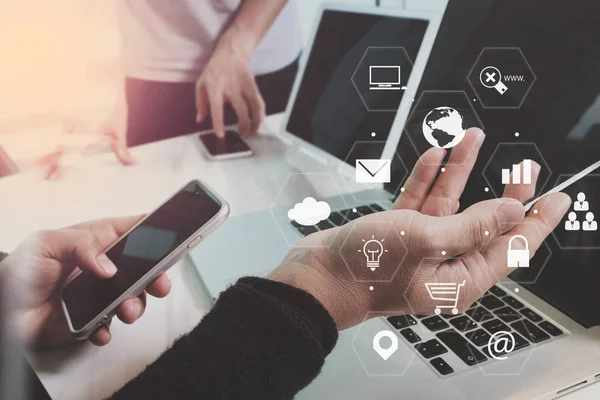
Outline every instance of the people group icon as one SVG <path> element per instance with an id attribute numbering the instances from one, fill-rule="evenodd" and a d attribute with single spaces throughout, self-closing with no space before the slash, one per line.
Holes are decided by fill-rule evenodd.
<path id="1" fill-rule="evenodd" d="M 597 231 L 598 229 L 598 225 L 596 220 L 595 222 L 595 217 L 593 213 L 592 212 L 588 212 L 587 214 L 586 212 L 586 221 L 583 222 L 582 227 L 583 231 Z"/>
<path id="2" fill-rule="evenodd" d="M 590 202 L 586 201 L 586 197 L 585 193 L 581 192 L 577 195 L 577 201 L 574 202 L 574 210 L 577 211 L 583 211 L 581 212 L 589 211 L 589 203 Z"/>
<path id="3" fill-rule="evenodd" d="M 577 201 L 573 202 L 574 211 L 571 211 L 568 215 L 568 219 L 565 223 L 565 231 L 577 231 L 581 230 L 586 231 L 598 231 L 598 224 L 593 213 L 588 211 L 590 208 L 589 203 L 586 199 L 585 193 L 581 192 L 577 194 Z M 582 224 L 578 219 L 578 212 L 586 212 L 585 219 Z"/>

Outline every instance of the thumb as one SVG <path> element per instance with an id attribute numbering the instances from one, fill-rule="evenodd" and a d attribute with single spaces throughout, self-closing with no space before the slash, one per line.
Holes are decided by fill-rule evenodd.
<path id="1" fill-rule="evenodd" d="M 40 238 L 45 248 L 49 250 L 51 257 L 61 262 L 65 269 L 64 273 L 67 274 L 77 267 L 84 271 L 88 271 L 97 276 L 103 278 L 110 278 L 117 272 L 117 268 L 111 260 L 105 255 L 105 248 L 97 236 L 90 232 L 76 229 L 61 229 L 61 230 L 46 232 L 44 237 Z"/>
<path id="2" fill-rule="evenodd" d="M 431 221 L 425 221 L 433 230 L 429 235 L 433 235 L 434 251 L 437 258 L 441 254 L 448 258 L 457 256 L 473 250 L 481 249 L 494 238 L 505 233 L 521 222 L 525 215 L 524 205 L 517 200 L 506 198 L 478 202 L 459 214 L 445 217 L 428 217 Z"/>

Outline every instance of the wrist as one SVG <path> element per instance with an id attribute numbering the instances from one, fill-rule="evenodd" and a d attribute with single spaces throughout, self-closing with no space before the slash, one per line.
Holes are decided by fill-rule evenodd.
<path id="1" fill-rule="evenodd" d="M 245 31 L 239 22 L 235 21 L 226 32 L 222 35 L 217 44 L 215 51 L 215 53 L 226 53 L 242 59 L 249 64 L 255 50 L 258 45 L 259 41 L 253 33 L 247 30 Z"/>
<path id="2" fill-rule="evenodd" d="M 341 257 L 329 254 L 319 261 L 314 258 L 310 261 L 296 262 L 298 261 L 285 262 L 281 265 L 268 276 L 269 279 L 288 284 L 309 293 L 318 300 L 329 313 L 336 323 L 338 330 L 344 330 L 360 323 L 372 309 L 371 299 L 368 290 L 363 290 L 365 285 L 350 279 L 339 279 L 334 272 L 339 268 L 346 268 L 343 261 L 335 261 Z M 341 274 L 344 278 L 348 278 L 348 274 Z M 331 253 L 325 249 L 323 253 Z"/>

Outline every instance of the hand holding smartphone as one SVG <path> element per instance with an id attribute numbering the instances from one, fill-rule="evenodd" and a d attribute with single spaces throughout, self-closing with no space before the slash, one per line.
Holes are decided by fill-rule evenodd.
<path id="1" fill-rule="evenodd" d="M 224 139 L 218 138 L 214 132 L 202 134 L 199 136 L 205 155 L 209 160 L 214 161 L 247 157 L 252 155 L 252 150 L 248 144 L 240 135 L 237 131 L 230 129 L 226 130 Z"/>
<path id="2" fill-rule="evenodd" d="M 108 322 L 119 306 L 125 299 L 139 295 L 163 272 L 170 268 L 204 238 L 222 224 L 229 214 L 229 205 L 214 192 L 198 181 L 191 181 L 173 196 L 133 227 L 106 250 L 106 255 L 117 267 L 118 271 L 111 279 L 102 279 L 87 272 L 81 272 L 68 281 L 62 291 L 62 305 L 71 333 L 79 339 L 86 339 L 101 326 Z"/>

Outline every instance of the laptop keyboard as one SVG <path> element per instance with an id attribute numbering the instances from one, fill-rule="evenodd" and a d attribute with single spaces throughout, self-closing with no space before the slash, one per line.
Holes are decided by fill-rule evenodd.
<path id="1" fill-rule="evenodd" d="M 565 333 L 555 324 L 547 320 L 499 287 L 495 285 L 480 299 L 471 306 L 464 314 L 435 316 L 409 315 L 388 317 L 387 321 L 399 334 L 439 375 L 446 376 L 454 373 L 457 367 L 473 367 L 480 363 L 495 361 L 489 353 L 487 346 L 492 334 L 502 331 L 511 332 L 515 345 L 511 355 L 533 344 L 538 344 L 561 336 Z M 460 359 L 463 365 L 453 365 L 443 356 L 448 353 L 453 353 Z M 423 339 L 415 330 L 417 323 L 411 323 L 416 319 L 426 332 L 432 332 Z"/>
<path id="2" fill-rule="evenodd" d="M 409 345 L 441 376 L 447 376 L 474 366 L 480 363 L 495 361 L 488 351 L 488 343 L 492 335 L 501 331 L 510 332 L 514 340 L 514 348 L 511 355 L 533 344 L 537 344 L 562 336 L 564 331 L 549 321 L 498 286 L 494 286 L 468 309 L 464 314 L 452 315 L 443 314 L 438 316 L 406 315 L 388 317 L 387 321 L 404 340 Z M 373 204 L 332 212 L 329 218 L 314 226 L 303 226 L 292 221 L 292 225 L 304 236 L 323 230 L 341 226 L 364 215 L 385 211 L 379 204 Z M 463 365 L 452 365 L 446 357 L 449 354 L 455 354 Z M 423 338 L 414 330 L 417 326 L 427 333 Z"/>

